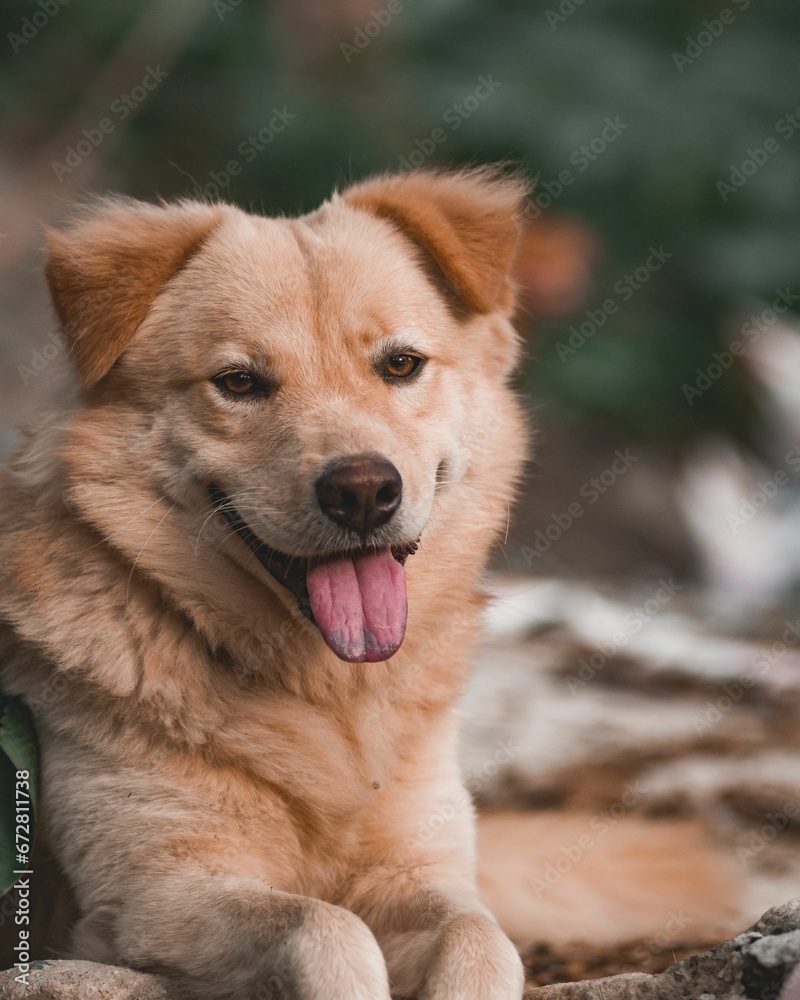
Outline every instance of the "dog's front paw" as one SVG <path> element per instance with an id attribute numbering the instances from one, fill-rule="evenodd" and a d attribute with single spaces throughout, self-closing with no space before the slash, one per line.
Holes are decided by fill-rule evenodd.
<path id="1" fill-rule="evenodd" d="M 524 972 L 521 960 L 514 946 L 491 919 L 480 914 L 461 917 L 444 926 L 438 935 L 425 979 L 417 1000 L 520 1000 L 524 987 Z"/>
<path id="2" fill-rule="evenodd" d="M 351 912 L 338 907 L 326 906 L 307 918 L 291 949 L 291 961 L 295 983 L 295 992 L 290 994 L 302 1000 L 389 1000 L 389 985 L 385 961 L 377 942 L 365 924 Z"/>
<path id="3" fill-rule="evenodd" d="M 491 917 L 479 912 L 463 914 L 429 929 L 399 934 L 385 942 L 392 985 L 400 996 L 413 997 L 417 1000 L 521 1000 L 525 979 L 521 960 L 516 950 Z"/>
<path id="4" fill-rule="evenodd" d="M 353 912 L 317 899 L 280 892 L 246 878 L 185 878 L 178 884 L 161 883 L 162 898 L 151 892 L 139 908 L 131 907 L 116 917 L 113 958 L 117 963 L 145 971 L 158 971 L 175 984 L 180 995 L 202 1000 L 390 1000 L 388 971 L 381 948 L 368 926 Z M 185 897 L 183 926 L 158 924 L 158 915 L 167 910 L 166 901 L 175 902 L 179 888 Z"/>

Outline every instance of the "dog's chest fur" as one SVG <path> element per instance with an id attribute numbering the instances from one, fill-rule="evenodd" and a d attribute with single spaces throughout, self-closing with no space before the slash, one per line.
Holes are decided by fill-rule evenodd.
<path id="1" fill-rule="evenodd" d="M 51 536 L 48 587 L 25 588 L 26 575 L 19 571 L 5 602 L 19 601 L 16 630 L 4 629 L 1 643 L 7 686 L 30 701 L 41 727 L 47 812 L 54 818 L 53 833 L 71 870 L 107 871 L 106 887 L 113 883 L 116 839 L 121 853 L 131 828 L 146 825 L 175 858 L 189 857 L 204 865 L 226 840 L 231 870 L 252 872 L 280 887 L 334 899 L 347 873 L 357 867 L 365 842 L 373 851 L 383 829 L 396 830 L 427 796 L 433 806 L 457 778 L 452 753 L 451 684 L 442 684 L 448 695 L 420 700 L 415 641 L 389 664 L 371 664 L 369 674 L 333 659 L 330 674 L 309 663 L 305 686 L 301 682 L 305 649 L 302 637 L 281 647 L 282 658 L 300 668 L 282 686 L 279 672 L 255 677 L 238 663 L 236 642 L 222 655 L 199 629 L 203 609 L 194 607 L 195 616 L 175 607 L 174 599 L 100 545 L 89 550 L 85 530 L 66 513 Z M 6 565 L 12 573 L 27 557 L 25 532 L 4 535 Z M 107 672 L 118 677 L 116 691 L 102 691 L 93 681 Z M 93 831 L 100 827 L 107 836 L 101 853 L 93 843 Z M 44 618 L 51 624 L 36 642 L 32 638 Z M 238 635 L 243 646 L 259 641 L 256 635 Z M 146 609 L 146 635 L 135 609 Z M 81 573 L 69 572 L 73 558 L 80 561 Z M 77 611 L 63 599 L 66 592 L 74 595 Z M 43 568 L 30 568 L 30 578 L 42 578 Z M 435 661 L 422 668 L 435 680 Z M 146 865 L 147 838 L 143 839 L 141 864 Z M 460 657 L 451 657 L 446 669 L 453 670 Z M 18 511 L 23 522 L 36 516 Z"/>

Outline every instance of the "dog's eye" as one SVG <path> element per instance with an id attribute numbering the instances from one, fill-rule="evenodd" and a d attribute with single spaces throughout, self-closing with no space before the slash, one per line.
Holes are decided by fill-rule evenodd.
<path id="1" fill-rule="evenodd" d="M 233 396 L 246 396 L 265 392 L 265 386 L 252 373 L 244 370 L 236 370 L 222 373 L 213 380 L 221 390 Z"/>
<path id="2" fill-rule="evenodd" d="M 415 373 L 420 367 L 423 361 L 421 357 L 410 354 L 398 354 L 389 357 L 383 369 L 383 377 L 390 379 L 400 379 L 407 378 Z"/>

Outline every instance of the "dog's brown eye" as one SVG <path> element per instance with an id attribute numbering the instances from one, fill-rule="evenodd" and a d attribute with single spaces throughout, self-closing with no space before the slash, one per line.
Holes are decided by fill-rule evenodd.
<path id="1" fill-rule="evenodd" d="M 417 370 L 422 362 L 422 358 L 409 354 L 399 354 L 390 357 L 385 366 L 383 372 L 384 377 L 391 378 L 406 378 L 414 374 Z"/>
<path id="2" fill-rule="evenodd" d="M 252 373 L 242 370 L 224 372 L 214 380 L 218 387 L 231 395 L 240 396 L 247 396 L 264 390 L 262 384 Z"/>

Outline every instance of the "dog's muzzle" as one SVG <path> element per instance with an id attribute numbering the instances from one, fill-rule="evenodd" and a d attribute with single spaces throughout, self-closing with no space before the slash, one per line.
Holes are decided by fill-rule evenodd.
<path id="1" fill-rule="evenodd" d="M 407 557 L 417 551 L 418 540 L 398 545 L 357 549 L 341 554 L 311 558 L 292 557 L 268 546 L 242 518 L 225 492 L 215 486 L 210 486 L 211 501 L 270 575 L 297 598 L 299 609 L 319 630 L 326 643 L 339 658 L 349 662 L 374 662 L 388 659 L 399 649 L 404 639 L 407 616 L 406 586 L 404 565 Z M 333 463 L 317 483 L 318 496 L 322 493 L 330 509 L 325 511 L 334 521 L 347 520 L 351 530 L 360 525 L 362 535 L 389 520 L 399 505 L 402 486 L 399 474 L 389 462 L 384 465 L 370 458 Z"/>

